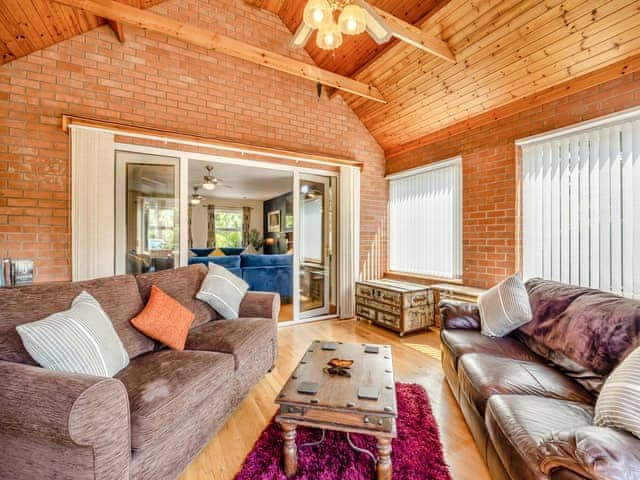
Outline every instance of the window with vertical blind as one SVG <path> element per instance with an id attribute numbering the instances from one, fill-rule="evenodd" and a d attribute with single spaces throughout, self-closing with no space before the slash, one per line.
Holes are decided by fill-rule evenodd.
<path id="1" fill-rule="evenodd" d="M 461 276 L 462 231 L 461 226 L 461 157 L 432 164 L 422 168 L 389 176 L 389 253 L 390 271 L 453 279 Z"/>
<path id="2" fill-rule="evenodd" d="M 640 111 L 635 109 L 570 128 L 517 142 L 522 147 L 522 252 L 523 274 L 525 278 L 538 277 L 610 291 L 631 297 L 640 298 Z"/>

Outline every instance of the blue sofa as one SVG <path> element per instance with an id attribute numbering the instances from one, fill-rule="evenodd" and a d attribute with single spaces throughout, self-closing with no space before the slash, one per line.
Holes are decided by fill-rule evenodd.
<path id="1" fill-rule="evenodd" d="M 224 256 L 215 257 L 205 256 L 195 256 L 189 258 L 189 264 L 202 263 L 206 265 L 212 262 L 224 267 L 247 282 L 250 287 L 250 291 L 276 292 L 280 294 L 283 303 L 291 303 L 293 291 L 293 256 L 288 254 L 265 255 L 247 254 L 237 254 L 232 251 L 241 249 L 222 249 L 230 252 Z"/>

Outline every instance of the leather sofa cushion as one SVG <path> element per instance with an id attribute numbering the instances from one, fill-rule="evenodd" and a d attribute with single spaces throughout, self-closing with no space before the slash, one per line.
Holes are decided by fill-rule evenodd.
<path id="1" fill-rule="evenodd" d="M 144 306 L 134 276 L 123 275 L 80 282 L 59 282 L 35 284 L 26 286 L 0 289 L 0 360 L 31 364 L 35 364 L 25 349 L 16 331 L 16 325 L 40 320 L 52 314 L 68 310 L 73 300 L 84 290 L 95 298 L 109 317 L 130 358 L 152 351 L 155 343 L 136 330 L 130 323 L 130 319 L 136 315 Z"/>
<path id="2" fill-rule="evenodd" d="M 221 352 L 233 355 L 236 370 L 245 363 L 260 355 L 263 350 L 271 350 L 277 335 L 277 324 L 273 319 L 257 318 L 240 318 L 229 320 L 221 320 L 200 326 L 190 331 L 185 346 L 185 350 L 201 350 Z"/>
<path id="3" fill-rule="evenodd" d="M 486 408 L 485 421 L 490 438 L 500 459 L 511 478 L 521 480 L 548 480 L 548 476 L 542 472 L 539 466 L 541 460 L 538 448 L 542 441 L 553 431 L 585 427 L 592 424 L 593 408 L 588 405 L 563 400 L 525 395 L 494 395 L 489 401 Z"/>
<path id="4" fill-rule="evenodd" d="M 131 445 L 133 451 L 175 435 L 186 417 L 192 415 L 203 399 L 220 388 L 231 388 L 234 372 L 233 356 L 227 354 L 212 352 L 197 352 L 162 350 L 137 357 L 115 377 L 124 383 L 129 396 L 131 420 Z M 211 411 L 212 416 L 223 413 Z"/>
<path id="5" fill-rule="evenodd" d="M 533 320 L 519 329 L 523 341 L 535 352 L 549 359 L 592 391 L 599 391 L 604 379 L 627 354 L 640 344 L 640 302 L 603 291 L 579 287 L 538 279 L 531 279 L 525 284 L 529 293 L 533 316 Z"/>
<path id="6" fill-rule="evenodd" d="M 593 404 L 593 397 L 577 383 L 553 368 L 539 362 L 535 362 L 497 357 L 486 354 L 471 353 L 465 355 L 460 359 L 458 372 L 460 395 L 465 395 L 471 404 L 475 406 L 478 413 L 483 417 L 487 402 L 491 396 L 499 394 L 531 395 L 561 399 L 589 404 Z"/>
<path id="7" fill-rule="evenodd" d="M 441 330 L 441 340 L 443 347 L 449 350 L 454 361 L 454 368 L 457 369 L 459 358 L 466 353 L 484 353 L 501 357 L 532 361 L 541 361 L 541 359 L 520 342 L 510 337 L 496 338 L 486 336 L 475 330 L 452 330 Z"/>
<path id="8" fill-rule="evenodd" d="M 195 298 L 208 271 L 207 267 L 201 264 L 184 267 L 137 275 L 136 280 L 143 300 L 146 304 L 150 296 L 151 286 L 155 285 L 168 295 L 175 299 L 194 314 L 195 318 L 191 326 L 193 328 L 213 320 L 220 318 L 216 311 L 206 303 Z"/>

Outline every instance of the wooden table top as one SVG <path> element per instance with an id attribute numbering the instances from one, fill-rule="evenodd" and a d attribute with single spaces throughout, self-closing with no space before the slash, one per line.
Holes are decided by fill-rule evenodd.
<path id="1" fill-rule="evenodd" d="M 359 281 L 355 283 L 357 284 L 378 287 L 399 292 L 409 292 L 420 291 L 429 289 L 429 285 L 425 285 L 390 279 L 380 279 L 378 280 L 373 280 Z"/>
<path id="2" fill-rule="evenodd" d="M 377 345 L 379 353 L 365 353 L 365 347 L 372 344 L 328 342 L 315 340 L 307 349 L 303 357 L 276 399 L 277 404 L 298 406 L 329 411 L 364 414 L 374 414 L 380 417 L 397 417 L 397 408 L 391 348 L 389 345 Z M 330 376 L 322 371 L 333 358 L 347 359 L 355 361 L 350 369 L 352 377 Z M 319 388 L 315 395 L 299 393 L 298 389 L 301 382 L 318 382 Z M 371 387 L 378 392 L 378 400 L 358 398 L 359 387 Z M 323 350 L 323 345 L 335 343 L 337 350 Z"/>

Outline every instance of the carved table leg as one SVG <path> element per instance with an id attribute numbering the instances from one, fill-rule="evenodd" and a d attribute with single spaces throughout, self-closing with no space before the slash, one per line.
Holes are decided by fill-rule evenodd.
<path id="1" fill-rule="evenodd" d="M 377 442 L 378 459 L 377 464 L 377 480 L 392 480 L 392 473 L 391 452 L 392 450 L 390 438 L 378 437 Z"/>
<path id="2" fill-rule="evenodd" d="M 284 442 L 283 446 L 284 470 L 287 477 L 293 477 L 297 471 L 297 449 L 295 439 L 296 441 L 296 425 L 291 423 L 286 423 L 284 422 L 280 424 L 283 431 Z"/>

